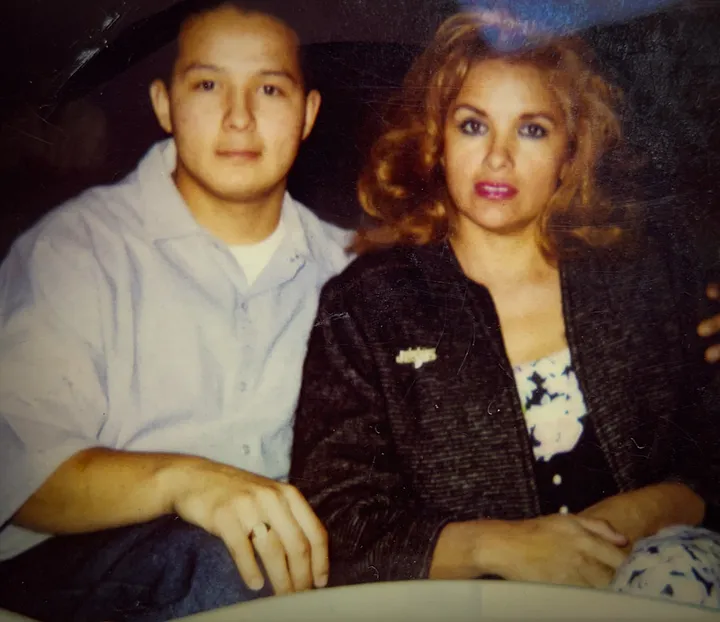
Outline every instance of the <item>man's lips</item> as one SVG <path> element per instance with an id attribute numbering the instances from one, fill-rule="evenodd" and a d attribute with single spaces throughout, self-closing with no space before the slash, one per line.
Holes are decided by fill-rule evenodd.
<path id="1" fill-rule="evenodd" d="M 222 150 L 217 150 L 216 153 L 219 157 L 225 158 L 243 160 L 250 160 L 257 159 L 260 155 L 259 151 L 247 149 L 224 149 Z"/>
<path id="2" fill-rule="evenodd" d="M 483 198 L 491 200 L 508 200 L 514 197 L 519 192 L 514 186 L 507 184 L 492 182 L 478 182 L 474 187 L 477 195 Z"/>

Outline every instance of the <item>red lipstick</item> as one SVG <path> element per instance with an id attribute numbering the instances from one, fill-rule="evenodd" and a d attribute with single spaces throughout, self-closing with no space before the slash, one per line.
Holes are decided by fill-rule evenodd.
<path id="1" fill-rule="evenodd" d="M 507 184 L 492 182 L 478 182 L 474 187 L 477 195 L 483 198 L 491 200 L 500 201 L 512 199 L 519 191 L 514 186 Z"/>

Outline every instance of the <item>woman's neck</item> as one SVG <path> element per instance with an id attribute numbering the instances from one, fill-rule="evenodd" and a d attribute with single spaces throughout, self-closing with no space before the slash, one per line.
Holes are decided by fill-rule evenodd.
<path id="1" fill-rule="evenodd" d="M 538 245 L 535 230 L 530 229 L 510 236 L 477 230 L 470 235 L 459 233 L 451 237 L 451 243 L 462 269 L 468 277 L 486 286 L 490 289 L 511 287 L 523 283 L 543 281 L 557 273 L 557 264 L 546 257 Z"/>

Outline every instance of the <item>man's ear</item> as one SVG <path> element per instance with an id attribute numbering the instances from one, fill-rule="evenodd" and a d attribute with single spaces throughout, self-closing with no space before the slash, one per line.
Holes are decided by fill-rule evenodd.
<path id="1" fill-rule="evenodd" d="M 309 136 L 314 126 L 321 104 L 321 94 L 316 90 L 311 90 L 306 97 L 305 110 L 305 120 L 303 129 L 302 138 L 304 140 Z"/>
<path id="2" fill-rule="evenodd" d="M 172 132 L 172 116 L 170 112 L 170 98 L 167 86 L 164 81 L 160 79 L 156 79 L 151 83 L 149 91 L 150 97 L 155 115 L 162 129 L 170 135 Z"/>

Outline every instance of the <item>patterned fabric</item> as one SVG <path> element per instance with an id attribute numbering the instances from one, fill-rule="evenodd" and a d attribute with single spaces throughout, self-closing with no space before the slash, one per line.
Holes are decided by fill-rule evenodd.
<path id="1" fill-rule="evenodd" d="M 513 371 L 528 433 L 535 459 L 534 472 L 540 503 L 541 514 L 567 513 L 579 512 L 601 499 L 617 494 L 618 488 L 597 436 L 593 419 L 589 417 L 585 401 L 571 358 L 569 348 L 536 361 L 516 366 Z"/>
<path id="2" fill-rule="evenodd" d="M 703 528 L 678 526 L 662 530 L 655 535 L 637 542 L 631 553 L 617 572 L 610 587 L 616 591 L 648 597 L 660 597 L 682 602 L 720 609 L 720 534 Z"/>
<path id="3" fill-rule="evenodd" d="M 535 457 L 493 299 L 487 289 L 467 278 L 447 244 L 416 248 L 400 248 L 364 255 L 325 286 L 309 344 L 295 426 L 291 480 L 310 502 L 330 533 L 332 584 L 426 578 L 438 534 L 447 523 L 484 517 L 509 520 L 528 518 L 544 513 Z M 720 445 L 716 393 L 706 389 L 710 372 L 694 349 L 697 302 L 703 299 L 703 288 L 650 245 L 631 256 L 596 250 L 560 264 L 564 316 L 568 346 L 597 442 L 591 442 L 606 461 L 619 492 L 670 479 L 684 482 L 711 503 L 719 500 L 715 473 Z M 583 457 L 584 482 L 594 482 L 587 505 L 603 498 Z"/>
<path id="4" fill-rule="evenodd" d="M 570 357 L 569 348 L 557 353 L 532 362 L 514 366 L 514 372 L 528 431 L 530 435 L 535 458 L 540 461 L 548 461 L 555 455 L 572 451 L 578 443 L 583 433 L 587 410 Z"/>

